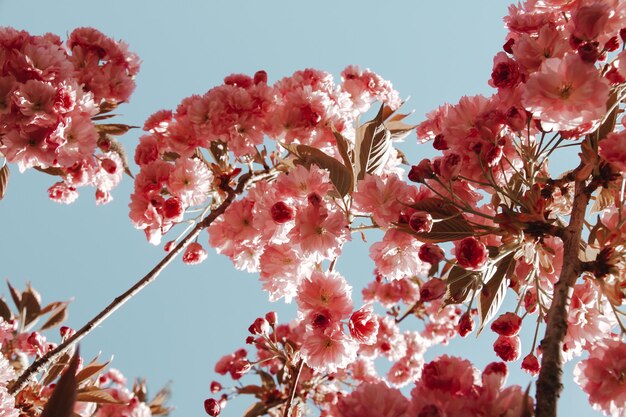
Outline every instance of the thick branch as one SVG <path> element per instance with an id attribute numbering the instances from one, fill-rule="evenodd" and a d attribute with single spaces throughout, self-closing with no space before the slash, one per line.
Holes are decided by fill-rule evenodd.
<path id="1" fill-rule="evenodd" d="M 154 281 L 166 266 L 175 258 L 198 236 L 201 231 L 209 226 L 218 216 L 222 214 L 232 202 L 236 196 L 236 192 L 231 191 L 223 202 L 205 218 L 196 225 L 189 234 L 186 235 L 152 270 L 125 292 L 116 298 L 99 313 L 73 335 L 54 349 L 31 364 L 29 368 L 25 370 L 10 388 L 9 393 L 14 394 L 24 388 L 27 384 L 30 378 L 36 375 L 60 356 L 90 333 L 94 328 L 100 324 L 114 312 L 149 284 Z"/>
<path id="2" fill-rule="evenodd" d="M 557 402 L 562 390 L 562 354 L 563 340 L 567 331 L 567 320 L 570 301 L 571 289 L 582 272 L 581 263 L 579 256 L 581 235 L 587 206 L 591 197 L 585 186 L 585 180 L 576 180 L 575 185 L 575 195 L 569 224 L 563 232 L 562 236 L 563 244 L 563 265 L 559 279 L 555 286 L 552 303 L 547 315 L 547 324 L 545 336 L 541 343 L 542 359 L 541 369 L 537 383 L 537 392 L 536 417 L 557 417 Z"/>

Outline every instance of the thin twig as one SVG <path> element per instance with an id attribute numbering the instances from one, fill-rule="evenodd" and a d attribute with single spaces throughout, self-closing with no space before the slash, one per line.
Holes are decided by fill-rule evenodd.
<path id="1" fill-rule="evenodd" d="M 283 417 L 289 417 L 290 412 L 294 398 L 296 393 L 300 375 L 304 365 L 304 360 L 300 358 L 300 362 L 299 364 L 297 373 L 295 376 L 291 389 L 291 393 L 289 398 L 287 402 L 283 413 Z"/>

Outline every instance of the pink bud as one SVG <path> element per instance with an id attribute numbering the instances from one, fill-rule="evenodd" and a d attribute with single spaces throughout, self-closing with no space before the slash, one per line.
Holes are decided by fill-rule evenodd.
<path id="1" fill-rule="evenodd" d="M 222 390 L 222 385 L 217 381 L 212 381 L 210 385 L 210 389 L 211 393 L 216 393 Z"/>
<path id="2" fill-rule="evenodd" d="M 433 148 L 437 150 L 441 150 L 441 151 L 449 149 L 449 147 L 447 143 L 443 134 L 437 134 L 433 141 Z"/>
<path id="3" fill-rule="evenodd" d="M 444 251 L 437 245 L 430 243 L 426 243 L 419 247 L 418 256 L 421 261 L 426 262 L 432 264 L 437 264 L 444 259 L 445 255 Z"/>
<path id="4" fill-rule="evenodd" d="M 243 375 L 250 371 L 251 365 L 247 360 L 243 359 L 244 360 L 239 360 L 234 363 L 231 367 L 229 371 L 230 374 L 233 379 L 236 380 L 240 379 Z"/>
<path id="5" fill-rule="evenodd" d="M 421 286 L 420 291 L 420 301 L 430 301 L 435 300 L 441 298 L 445 294 L 446 290 L 446 283 L 442 280 L 437 278 L 433 278 Z"/>
<path id="6" fill-rule="evenodd" d="M 520 338 L 517 336 L 509 337 L 505 336 L 499 336 L 494 343 L 493 348 L 498 357 L 505 361 L 514 361 L 520 358 L 520 354 L 521 347 Z"/>
<path id="7" fill-rule="evenodd" d="M 75 334 L 75 330 L 67 326 L 62 326 L 60 329 L 60 334 L 63 339 L 66 339 L 74 335 Z"/>
<path id="8" fill-rule="evenodd" d="M 432 228 L 433 222 L 432 216 L 428 213 L 420 211 L 412 214 L 409 220 L 409 225 L 412 230 L 418 233 L 426 233 L 430 232 Z"/>
<path id="9" fill-rule="evenodd" d="M 539 373 L 540 369 L 540 365 L 537 357 L 531 353 L 531 354 L 527 355 L 522 361 L 521 368 L 533 376 L 535 376 Z"/>
<path id="10" fill-rule="evenodd" d="M 181 199 L 177 197 L 171 197 L 164 202 L 162 207 L 163 211 L 163 214 L 166 219 L 174 221 L 181 221 L 184 213 L 184 207 Z"/>
<path id="11" fill-rule="evenodd" d="M 262 70 L 258 71 L 254 74 L 254 83 L 256 84 L 263 83 L 267 83 L 268 76 L 267 75 L 266 71 Z"/>
<path id="12" fill-rule="evenodd" d="M 417 165 L 412 166 L 410 171 L 408 175 L 409 180 L 413 182 L 423 183 L 427 179 L 434 177 L 434 173 L 433 168 L 429 159 L 424 159 Z"/>
<path id="13" fill-rule="evenodd" d="M 268 322 L 271 327 L 274 327 L 277 321 L 277 313 L 273 311 L 266 313 L 265 318 Z"/>
<path id="14" fill-rule="evenodd" d="M 440 160 L 439 171 L 439 175 L 442 179 L 447 180 L 454 180 L 459 174 L 461 170 L 462 166 L 462 161 L 463 159 L 459 153 L 453 152 L 449 152 Z"/>
<path id="15" fill-rule="evenodd" d="M 519 333 L 521 327 L 522 321 L 520 317 L 513 313 L 509 312 L 501 315 L 491 324 L 491 330 L 499 335 L 512 337 Z"/>
<path id="16" fill-rule="evenodd" d="M 270 326 L 268 322 L 265 318 L 257 318 L 254 322 L 249 328 L 248 331 L 254 335 L 260 335 L 269 333 L 270 329 Z"/>
<path id="17" fill-rule="evenodd" d="M 164 251 L 166 252 L 170 252 L 173 248 L 175 244 L 175 241 L 168 241 L 164 246 Z"/>
<path id="18" fill-rule="evenodd" d="M 283 201 L 279 201 L 272 206 L 270 210 L 271 216 L 275 222 L 280 224 L 285 223 L 293 219 L 295 215 L 295 210 L 284 202 Z"/>
<path id="19" fill-rule="evenodd" d="M 213 417 L 218 416 L 221 412 L 221 407 L 219 403 L 215 399 L 211 398 L 204 400 L 204 407 L 207 414 Z"/>
<path id="20" fill-rule="evenodd" d="M 455 242 L 455 255 L 460 266 L 467 269 L 478 270 L 482 268 L 486 263 L 488 259 L 488 251 L 485 245 L 474 237 L 468 237 L 460 241 Z"/>
<path id="21" fill-rule="evenodd" d="M 353 313 L 350 318 L 348 325 L 351 334 L 354 339 L 360 343 L 367 344 L 371 344 L 375 342 L 378 333 L 379 323 L 375 315 L 374 315 L 372 306 L 368 304 Z"/>
<path id="22" fill-rule="evenodd" d="M 460 317 L 458 327 L 458 331 L 460 336 L 463 337 L 467 336 L 469 333 L 473 331 L 474 327 L 474 322 L 470 315 L 467 312 Z"/>
<path id="23" fill-rule="evenodd" d="M 198 264 L 202 262 L 207 258 L 208 254 L 199 243 L 193 242 L 187 247 L 184 254 L 182 259 L 185 264 L 192 265 Z"/>
<path id="24" fill-rule="evenodd" d="M 104 170 L 109 174 L 113 174 L 117 171 L 117 166 L 116 162 L 108 158 L 106 158 L 101 161 L 101 165 Z"/>

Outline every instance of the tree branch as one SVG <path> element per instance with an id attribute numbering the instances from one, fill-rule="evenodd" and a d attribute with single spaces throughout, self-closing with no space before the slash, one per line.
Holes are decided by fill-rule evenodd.
<path id="1" fill-rule="evenodd" d="M 182 252 L 199 234 L 202 230 L 206 228 L 219 216 L 225 211 L 238 193 L 231 190 L 224 201 L 206 217 L 197 224 L 155 267 L 129 289 L 115 299 L 73 335 L 54 349 L 32 363 L 10 387 L 9 393 L 13 395 L 25 387 L 31 378 L 40 372 L 65 352 L 81 340 L 120 307 L 156 279 L 166 266 Z M 240 182 L 241 188 L 245 188 L 244 182 Z"/>
<path id="2" fill-rule="evenodd" d="M 585 185 L 586 180 L 575 180 L 575 192 L 569 225 L 565 229 L 562 234 L 563 246 L 563 265 L 559 279 L 554 288 L 553 300 L 547 315 L 547 324 L 545 336 L 540 345 L 543 357 L 539 377 L 537 381 L 537 401 L 535 413 L 537 417 L 557 417 L 557 403 L 562 390 L 562 354 L 563 340 L 566 334 L 571 289 L 582 272 L 582 265 L 579 257 L 581 236 L 587 207 L 590 199 L 590 195 Z"/>

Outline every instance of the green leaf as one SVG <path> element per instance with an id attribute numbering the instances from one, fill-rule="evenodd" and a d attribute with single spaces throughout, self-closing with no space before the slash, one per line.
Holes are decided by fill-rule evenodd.
<path id="1" fill-rule="evenodd" d="M 489 280 L 485 283 L 480 295 L 478 302 L 478 307 L 480 323 L 477 332 L 478 336 L 484 327 L 496 314 L 500 308 L 505 297 L 508 286 L 508 279 L 514 270 L 515 262 L 513 251 L 493 265 L 495 271 Z"/>
<path id="2" fill-rule="evenodd" d="M 71 417 L 73 414 L 73 410 L 77 395 L 76 371 L 79 363 L 79 349 L 77 348 L 75 353 L 72 358 L 68 367 L 59 380 L 41 414 L 40 417 Z"/>

